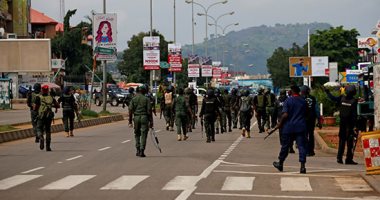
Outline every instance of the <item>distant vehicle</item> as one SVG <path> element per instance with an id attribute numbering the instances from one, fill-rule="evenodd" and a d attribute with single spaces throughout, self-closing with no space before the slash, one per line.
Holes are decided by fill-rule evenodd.
<path id="1" fill-rule="evenodd" d="M 128 90 L 123 89 L 119 88 L 108 88 L 107 97 L 107 103 L 110 103 L 111 106 L 117 106 L 123 102 L 129 93 Z M 94 99 L 95 103 L 97 106 L 101 106 L 103 102 L 103 96 L 102 91 L 101 91 L 94 94 Z"/>

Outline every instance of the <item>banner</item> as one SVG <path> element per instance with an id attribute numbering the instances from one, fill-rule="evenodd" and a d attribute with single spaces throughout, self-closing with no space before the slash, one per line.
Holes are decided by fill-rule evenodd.
<path id="1" fill-rule="evenodd" d="M 378 42 L 377 38 L 373 37 L 366 37 L 364 38 L 357 38 L 358 42 L 357 41 L 358 48 L 366 48 L 372 50 L 372 48 L 376 50 L 378 47 Z"/>
<path id="2" fill-rule="evenodd" d="M 170 65 L 170 67 L 169 71 L 176 72 L 181 72 L 182 70 L 182 61 L 181 48 L 181 44 L 168 44 L 168 61 Z"/>
<path id="3" fill-rule="evenodd" d="M 117 45 L 116 47 L 117 39 L 117 14 L 95 14 L 93 20 L 93 31 L 94 37 L 93 41 L 94 47 L 94 51 L 96 58 L 96 60 L 100 60 L 113 61 L 117 60 Z"/>
<path id="4" fill-rule="evenodd" d="M 329 76 L 326 73 L 329 68 L 328 56 L 323 56 L 321 57 L 311 57 L 312 75 L 314 77 L 320 77 Z"/>
<path id="5" fill-rule="evenodd" d="M 289 57 L 289 76 L 292 77 L 297 77 L 310 76 L 312 75 L 311 58 L 309 57 Z"/>
<path id="6" fill-rule="evenodd" d="M 155 37 L 144 37 L 143 40 L 143 60 L 144 70 L 159 70 L 160 68 L 160 51 L 159 47 L 160 39 L 158 36 L 153 36 Z"/>
<path id="7" fill-rule="evenodd" d="M 188 77 L 200 77 L 200 75 L 199 64 L 188 64 Z"/>
<path id="8" fill-rule="evenodd" d="M 220 67 L 213 67 L 212 77 L 215 78 L 221 78 L 222 71 Z"/>
<path id="9" fill-rule="evenodd" d="M 213 70 L 212 65 L 202 65 L 202 77 L 212 77 L 213 73 Z"/>

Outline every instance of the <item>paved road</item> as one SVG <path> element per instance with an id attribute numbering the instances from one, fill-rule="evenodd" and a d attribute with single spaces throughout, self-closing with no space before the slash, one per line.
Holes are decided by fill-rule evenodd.
<path id="1" fill-rule="evenodd" d="M 176 133 L 164 131 L 164 123 L 156 118 L 156 130 L 163 150 L 160 154 L 149 139 L 146 153 L 148 157 L 144 158 L 135 157 L 134 139 L 132 129 L 128 128 L 127 121 L 75 130 L 76 137 L 66 139 L 61 132 L 53 135 L 52 152 L 41 151 L 32 139 L 27 139 L 0 144 L 0 193 L 1 199 L 63 199 L 79 200 L 88 199 L 150 199 L 161 200 L 176 199 L 180 200 L 189 199 L 289 199 L 332 199 L 343 200 L 366 199 L 380 199 L 378 194 L 369 187 L 359 175 L 365 169 L 361 160 L 357 159 L 361 164 L 357 166 L 349 166 L 336 164 L 334 155 L 325 154 L 319 151 L 316 156 L 309 159 L 307 165 L 308 174 L 300 176 L 297 155 L 290 155 L 283 173 L 278 172 L 270 165 L 277 157 L 279 147 L 277 134 L 264 141 L 264 135 L 258 135 L 256 125 L 253 139 L 241 138 L 237 129 L 230 133 L 217 135 L 216 142 L 209 144 L 205 143 L 205 138 L 201 137 L 200 128 L 195 130 L 187 141 L 176 141 Z"/>

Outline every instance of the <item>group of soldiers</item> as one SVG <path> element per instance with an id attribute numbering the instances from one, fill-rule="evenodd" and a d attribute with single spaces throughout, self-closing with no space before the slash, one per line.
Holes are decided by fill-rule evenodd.
<path id="1" fill-rule="evenodd" d="M 78 105 L 73 95 L 74 91 L 73 88 L 68 86 L 64 88 L 63 93 L 59 97 L 57 101 L 56 94 L 54 90 L 50 90 L 48 85 L 42 85 L 36 82 L 33 87 L 30 91 L 27 96 L 27 104 L 30 109 L 31 119 L 34 135 L 35 133 L 35 142 L 39 143 L 39 147 L 42 151 L 46 147 L 46 151 L 51 151 L 51 126 L 54 121 L 54 115 L 58 112 L 58 108 L 62 108 L 63 116 L 62 118 L 64 126 L 65 136 L 68 137 L 73 137 L 74 123 L 75 113 L 79 117 L 78 109 Z"/>

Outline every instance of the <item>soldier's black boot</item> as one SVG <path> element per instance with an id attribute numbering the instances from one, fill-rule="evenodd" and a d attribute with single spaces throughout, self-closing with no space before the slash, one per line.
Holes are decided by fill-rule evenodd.
<path id="1" fill-rule="evenodd" d="M 136 148 L 136 156 L 140 156 L 140 149 L 138 148 Z"/>
<path id="2" fill-rule="evenodd" d="M 42 136 L 38 139 L 40 139 L 39 143 L 40 141 L 40 149 L 43 150 L 44 148 L 44 141 L 45 143 L 43 136 Z"/>
<path id="3" fill-rule="evenodd" d="M 216 128 L 215 134 L 219 134 L 219 128 Z"/>
<path id="4" fill-rule="evenodd" d="M 138 156 L 142 157 L 146 157 L 146 155 L 144 153 L 144 149 L 141 149 L 140 151 L 140 155 Z"/>
<path id="5" fill-rule="evenodd" d="M 46 151 L 51 151 L 51 150 L 50 146 L 51 142 L 50 140 L 46 140 Z"/>
<path id="6" fill-rule="evenodd" d="M 228 132 L 232 132 L 231 126 L 229 126 L 229 128 Z"/>
<path id="7" fill-rule="evenodd" d="M 39 143 L 39 137 L 37 135 L 35 138 L 35 143 Z"/>
<path id="8" fill-rule="evenodd" d="M 352 160 L 353 159 L 347 160 L 346 158 L 345 163 L 347 165 L 357 165 L 358 163 Z"/>
<path id="9" fill-rule="evenodd" d="M 215 135 L 212 135 L 211 137 L 211 141 L 214 142 L 215 140 Z"/>
<path id="10" fill-rule="evenodd" d="M 342 164 L 343 164 L 343 162 L 342 158 L 337 158 L 337 163 Z"/>
<path id="11" fill-rule="evenodd" d="M 211 140 L 210 136 L 207 136 L 207 138 L 206 142 L 209 143 L 211 142 Z"/>
<path id="12" fill-rule="evenodd" d="M 281 172 L 283 171 L 283 161 L 278 161 L 280 162 L 273 162 L 273 166 L 276 168 Z"/>
<path id="13" fill-rule="evenodd" d="M 301 163 L 300 172 L 302 174 L 306 174 L 306 172 L 305 163 L 303 162 Z"/>

